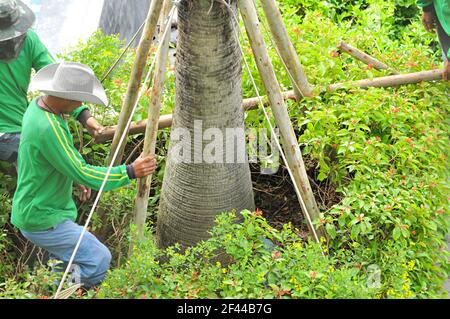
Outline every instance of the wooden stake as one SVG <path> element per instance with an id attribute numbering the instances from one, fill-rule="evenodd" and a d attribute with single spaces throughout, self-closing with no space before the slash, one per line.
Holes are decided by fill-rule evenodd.
<path id="1" fill-rule="evenodd" d="M 303 210 L 305 217 L 313 221 L 319 218 L 319 210 L 313 194 L 296 136 L 278 83 L 275 74 L 272 64 L 270 60 L 261 30 L 256 10 L 252 0 L 239 0 L 238 5 L 241 12 L 259 71 L 271 104 L 276 123 L 280 131 L 283 146 L 286 156 L 288 164 L 294 176 L 294 180 L 300 193 L 297 195 L 302 197 L 306 207 L 306 211 Z M 324 236 L 323 230 L 318 230 L 318 236 Z M 309 227 L 312 232 L 311 226 L 308 222 Z"/>
<path id="2" fill-rule="evenodd" d="M 364 88 L 369 87 L 392 87 L 402 85 L 410 84 L 414 84 L 426 81 L 437 81 L 443 79 L 444 70 L 438 69 L 437 70 L 425 71 L 407 74 L 396 75 L 390 76 L 364 80 L 351 82 L 341 83 L 330 85 L 328 88 L 329 91 L 334 91 L 340 88 L 345 87 L 360 87 Z"/>
<path id="3" fill-rule="evenodd" d="M 165 32 L 167 28 L 171 28 L 171 21 L 164 21 L 169 14 L 173 6 L 172 0 L 165 0 L 162 12 L 162 21 L 160 34 L 161 48 L 155 66 L 155 74 L 150 96 L 149 115 L 146 128 L 143 153 L 144 156 L 155 154 L 156 149 L 158 126 L 162 102 L 167 63 L 169 51 L 170 37 L 170 32 Z M 137 229 L 137 239 L 143 238 L 144 234 L 144 227 L 147 216 L 147 213 L 152 176 L 138 179 L 137 191 L 134 209 L 134 219 Z M 130 252 L 133 250 L 131 246 Z"/>
<path id="4" fill-rule="evenodd" d="M 399 74 L 387 65 L 374 58 L 366 53 L 354 47 L 343 41 L 342 41 L 338 44 L 337 48 L 345 52 L 368 65 L 373 65 L 374 68 L 378 70 L 391 70 L 392 74 Z"/>
<path id="5" fill-rule="evenodd" d="M 285 63 L 292 82 L 298 101 L 304 97 L 312 97 L 312 90 L 294 47 L 290 39 L 283 20 L 281 13 L 274 0 L 261 0 L 261 5 L 264 11 L 272 34 L 279 53 L 282 59 Z"/>
<path id="6" fill-rule="evenodd" d="M 133 108 L 138 98 L 140 88 L 142 80 L 143 72 L 145 68 L 150 49 L 153 41 L 153 37 L 155 33 L 156 27 L 161 11 L 163 0 L 155 0 L 151 2 L 144 31 L 137 50 L 136 59 L 133 67 L 128 86 L 126 95 L 119 118 L 118 127 L 115 133 L 110 153 L 108 162 L 111 163 L 114 155 L 119 146 L 120 138 L 127 129 L 127 124 Z M 122 160 L 124 151 L 126 144 L 126 139 L 125 139 L 114 164 L 119 165 Z"/>

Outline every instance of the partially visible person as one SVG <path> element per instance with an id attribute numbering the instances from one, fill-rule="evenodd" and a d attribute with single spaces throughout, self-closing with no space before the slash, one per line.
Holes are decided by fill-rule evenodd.
<path id="1" fill-rule="evenodd" d="M 445 71 L 443 79 L 450 80 L 450 0 L 417 0 L 418 5 L 423 9 L 423 15 L 422 20 L 425 27 L 428 32 L 437 32 L 440 44 L 443 52 L 445 63 L 444 69 Z"/>
<path id="2" fill-rule="evenodd" d="M 22 127 L 22 120 L 29 103 L 27 96 L 32 70 L 38 71 L 48 65 L 55 63 L 55 61 L 36 33 L 30 29 L 35 20 L 35 14 L 20 0 L 0 0 L 0 160 L 14 163 L 17 159 L 18 149 Z M 86 106 L 81 106 L 71 113 L 94 137 L 105 129 L 93 117 Z"/>
<path id="3" fill-rule="evenodd" d="M 67 264 L 84 228 L 75 223 L 77 216 L 77 209 L 72 197 L 73 182 L 83 185 L 82 199 L 87 200 L 90 196 L 90 189 L 99 190 L 105 178 L 108 168 L 88 165 L 74 146 L 64 114 L 71 113 L 83 103 L 107 105 L 108 101 L 102 86 L 90 68 L 78 63 L 63 63 L 49 65 L 38 72 L 31 85 L 45 95 L 32 101 L 24 116 L 22 134 L 19 150 L 17 191 L 14 196 L 11 221 L 31 243 L 49 252 L 52 257 Z M 74 262 L 79 268 L 81 283 L 88 289 L 101 283 L 110 265 L 111 257 L 110 252 L 93 234 L 86 232 Z M 135 160 L 131 166 L 122 165 L 113 168 L 106 181 L 105 191 L 112 190 L 129 184 L 130 180 L 150 175 L 157 169 L 155 155 Z"/>

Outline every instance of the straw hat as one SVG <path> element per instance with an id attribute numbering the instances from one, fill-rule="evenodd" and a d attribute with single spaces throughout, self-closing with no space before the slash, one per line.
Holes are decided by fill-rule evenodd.
<path id="1" fill-rule="evenodd" d="M 91 68 L 80 63 L 67 62 L 49 65 L 38 72 L 33 79 L 30 86 L 31 90 L 38 90 L 45 94 L 69 100 L 95 104 L 108 105 L 108 99 L 102 85 L 95 75 Z"/>

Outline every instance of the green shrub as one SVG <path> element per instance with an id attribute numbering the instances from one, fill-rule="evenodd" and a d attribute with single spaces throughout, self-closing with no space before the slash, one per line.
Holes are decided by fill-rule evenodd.
<path id="1" fill-rule="evenodd" d="M 55 281 L 61 277 L 57 273 L 53 273 L 47 268 L 42 267 L 28 273 L 24 273 L 18 280 L 10 278 L 0 283 L 0 299 L 50 299 L 56 292 L 56 288 Z"/>
<path id="2" fill-rule="evenodd" d="M 11 276 L 14 272 L 14 257 L 11 253 L 11 240 L 7 237 L 6 226 L 9 222 L 10 213 L 12 205 L 12 194 L 16 184 L 15 178 L 7 174 L 6 172 L 12 170 L 13 168 L 5 164 L 0 162 L 0 282 L 2 282 Z"/>
<path id="3" fill-rule="evenodd" d="M 378 289 L 368 287 L 368 274 L 355 267 L 339 266 L 339 262 L 336 258 L 322 256 L 322 246 L 312 243 L 304 243 L 290 226 L 286 224 L 282 231 L 275 230 L 266 223 L 265 219 L 245 210 L 243 223 L 237 223 L 237 214 L 229 213 L 220 215 L 217 220 L 217 226 L 212 230 L 210 239 L 183 252 L 177 246 L 162 250 L 158 249 L 152 240 L 138 243 L 131 257 L 123 268 L 112 271 L 98 292 L 97 298 L 370 298 L 378 295 Z"/>

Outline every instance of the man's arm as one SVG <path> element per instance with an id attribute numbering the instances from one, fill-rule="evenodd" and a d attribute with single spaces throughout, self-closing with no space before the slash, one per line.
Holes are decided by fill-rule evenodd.
<path id="1" fill-rule="evenodd" d="M 97 121 L 92 115 L 89 110 L 86 106 L 81 106 L 81 107 L 72 112 L 71 115 L 72 116 L 78 120 L 83 126 L 83 127 L 87 129 L 90 135 L 94 138 L 103 133 L 104 127 L 99 123 Z"/>
<path id="2" fill-rule="evenodd" d="M 72 143 L 68 129 L 59 123 L 56 115 L 49 113 L 45 114 L 49 123 L 49 127 L 40 139 L 42 142 L 42 154 L 53 166 L 56 170 L 64 175 L 71 177 L 73 181 L 79 184 L 95 190 L 99 190 L 106 176 L 108 168 L 95 166 L 86 164 L 84 160 Z M 113 167 L 107 180 L 105 187 L 105 191 L 112 190 L 129 184 L 131 179 L 141 178 L 153 174 L 158 166 L 154 155 L 139 158 L 131 165 L 124 165 Z"/>
<path id="3" fill-rule="evenodd" d="M 36 72 L 49 65 L 56 63 L 56 61 L 42 42 L 37 34 L 31 29 L 27 31 L 27 35 L 30 39 L 32 44 L 32 58 L 31 56 L 32 62 L 32 67 Z"/>
<path id="4" fill-rule="evenodd" d="M 422 8 L 423 10 L 422 22 L 425 28 L 428 32 L 434 32 L 435 28 L 436 28 L 437 18 L 435 11 L 433 0 L 417 0 L 417 2 L 418 6 Z"/>
<path id="5" fill-rule="evenodd" d="M 52 164 L 58 172 L 71 178 L 77 183 L 86 186 L 95 190 L 99 190 L 106 176 L 107 168 L 88 165 L 84 160 L 72 143 L 68 130 L 58 120 L 55 114 L 45 113 L 50 126 L 40 139 L 43 145 L 41 152 L 48 162 Z M 130 177 L 127 171 L 127 167 L 123 165 L 112 168 L 105 187 L 106 191 L 115 189 L 126 185 L 130 183 Z"/>

